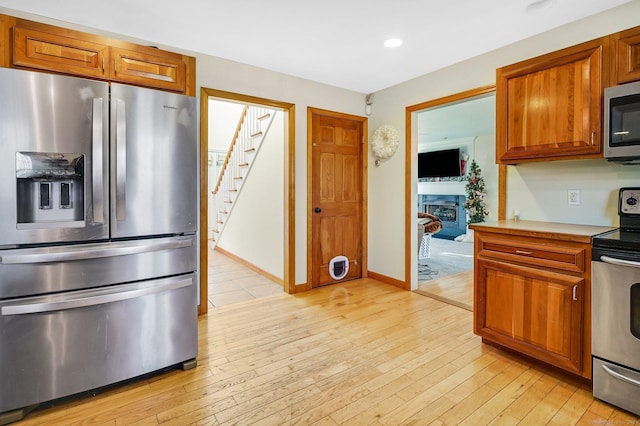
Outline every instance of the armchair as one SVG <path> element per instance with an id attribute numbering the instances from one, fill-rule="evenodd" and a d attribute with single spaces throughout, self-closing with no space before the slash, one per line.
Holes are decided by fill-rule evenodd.
<path id="1" fill-rule="evenodd" d="M 442 222 L 440 218 L 431 214 L 418 212 L 418 249 L 419 259 L 428 258 L 430 254 L 429 252 L 430 240 L 432 235 L 439 232 L 442 228 Z M 424 243 L 422 239 L 426 239 Z"/>

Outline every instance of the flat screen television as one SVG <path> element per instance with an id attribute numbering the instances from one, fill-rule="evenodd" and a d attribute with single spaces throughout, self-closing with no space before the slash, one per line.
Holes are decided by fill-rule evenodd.
<path id="1" fill-rule="evenodd" d="M 441 177 L 457 177 L 461 176 L 461 166 L 460 148 L 451 149 L 418 153 L 418 178 Z"/>

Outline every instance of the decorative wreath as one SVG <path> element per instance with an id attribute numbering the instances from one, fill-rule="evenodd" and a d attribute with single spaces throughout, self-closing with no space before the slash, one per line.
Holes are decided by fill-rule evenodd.
<path id="1" fill-rule="evenodd" d="M 374 131 L 372 141 L 372 149 L 377 159 L 384 159 L 392 157 L 395 153 L 399 145 L 399 133 L 395 128 L 389 125 L 383 125 Z"/>

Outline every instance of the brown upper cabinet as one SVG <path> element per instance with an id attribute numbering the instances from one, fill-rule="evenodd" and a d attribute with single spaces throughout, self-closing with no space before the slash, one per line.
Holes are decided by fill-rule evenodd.
<path id="1" fill-rule="evenodd" d="M 594 158 L 602 156 L 601 129 L 601 106 L 603 89 L 608 79 L 607 69 L 604 65 L 604 59 L 608 57 L 609 38 L 605 37 L 497 69 L 496 80 L 496 118 L 496 159 L 499 164 L 516 164 L 522 162 L 556 160 L 578 158 Z"/>
<path id="2" fill-rule="evenodd" d="M 612 69 L 613 79 L 613 84 L 622 84 L 635 81 L 640 80 L 640 27 L 636 27 L 612 35 L 613 43 L 613 65 Z"/>
<path id="3" fill-rule="evenodd" d="M 137 50 L 132 50 L 116 48 L 111 48 L 111 54 L 113 61 L 113 66 L 111 76 L 112 81 L 116 81 L 183 92 L 185 85 L 185 76 L 186 66 L 182 59 L 181 55 L 173 54 L 166 52 L 158 51 L 158 54 L 151 54 Z"/>
<path id="4" fill-rule="evenodd" d="M 4 15 L 0 15 L 0 66 L 40 70 L 76 76 L 120 82 L 182 93 L 195 97 L 195 58 L 146 46 L 135 44 Z"/>
<path id="5" fill-rule="evenodd" d="M 16 26 L 13 30 L 13 65 L 24 67 L 61 72 L 67 74 L 101 78 L 108 78 L 109 73 L 106 67 L 109 62 L 109 46 L 89 41 L 53 34 L 46 33 L 31 29 Z"/>

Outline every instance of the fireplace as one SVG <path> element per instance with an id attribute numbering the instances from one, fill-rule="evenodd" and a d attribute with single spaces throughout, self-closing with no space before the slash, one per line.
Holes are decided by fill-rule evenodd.
<path id="1" fill-rule="evenodd" d="M 464 208 L 464 203 L 467 197 L 460 195 L 423 195 L 419 195 L 419 209 L 424 212 L 434 215 L 440 218 L 443 224 L 442 230 L 433 236 L 441 238 L 452 239 L 458 236 L 466 233 L 466 212 Z"/>

